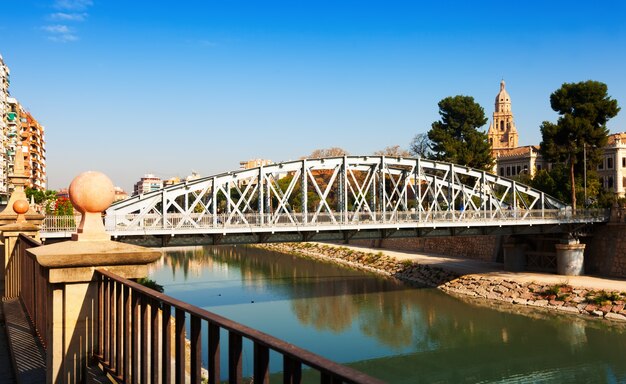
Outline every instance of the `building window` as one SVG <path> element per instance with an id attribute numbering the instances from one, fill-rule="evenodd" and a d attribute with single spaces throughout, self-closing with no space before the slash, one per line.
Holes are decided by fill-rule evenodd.
<path id="1" fill-rule="evenodd" d="M 604 178 L 602 177 L 599 178 L 599 182 L 601 186 L 601 188 L 605 189 L 603 188 L 605 188 L 604 182 Z"/>
<path id="2" fill-rule="evenodd" d="M 622 187 L 625 189 L 626 189 L 626 177 L 623 177 Z"/>
<path id="3" fill-rule="evenodd" d="M 598 165 L 598 170 L 603 170 L 604 168 L 604 159 L 602 159 Z"/>
<path id="4" fill-rule="evenodd" d="M 501 121 L 500 124 L 500 130 L 503 131 L 504 131 L 504 121 Z"/>
<path id="5" fill-rule="evenodd" d="M 537 172 L 538 171 L 541 171 L 542 168 L 540 164 L 539 163 L 536 167 Z"/>
<path id="6" fill-rule="evenodd" d="M 511 174 L 510 168 L 508 165 L 506 168 L 506 176 L 510 176 Z"/>
<path id="7" fill-rule="evenodd" d="M 521 170 L 521 166 L 518 165 L 516 170 L 516 174 L 520 174 Z"/>
<path id="8" fill-rule="evenodd" d="M 500 170 L 500 176 L 504 176 L 505 174 L 504 167 L 501 167 Z"/>
<path id="9" fill-rule="evenodd" d="M 626 157 L 623 157 L 622 160 L 622 167 L 625 168 L 626 168 Z"/>
<path id="10" fill-rule="evenodd" d="M 613 158 L 611 157 L 609 157 L 605 160 L 607 160 L 607 169 L 613 169 Z"/>
<path id="11" fill-rule="evenodd" d="M 612 177 L 608 177 L 608 189 L 613 189 L 614 185 L 613 184 L 613 179 Z"/>

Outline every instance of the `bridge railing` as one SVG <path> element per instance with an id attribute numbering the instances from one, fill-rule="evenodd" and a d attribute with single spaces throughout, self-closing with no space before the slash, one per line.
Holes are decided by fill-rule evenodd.
<path id="1" fill-rule="evenodd" d="M 41 246 L 41 243 L 21 232 L 15 239 L 15 244 L 5 267 L 4 284 L 4 300 L 20 299 L 24 309 L 44 348 L 46 347 L 46 326 L 48 318 L 48 288 L 47 273 L 27 251 L 29 249 Z"/>
<path id="2" fill-rule="evenodd" d="M 516 222 L 520 224 L 526 221 L 539 220 L 549 220 L 567 222 L 601 221 L 609 219 L 610 211 L 602 209 L 577 210 L 575 214 L 566 209 L 554 210 L 512 210 L 490 211 L 466 210 L 430 211 L 358 212 L 309 213 L 305 214 L 299 213 L 280 214 L 268 213 L 229 214 L 225 213 L 215 215 L 198 213 L 183 214 L 175 213 L 168 213 L 164 216 L 159 214 L 132 214 L 120 216 L 107 216 L 105 220 L 107 231 L 138 231 L 147 232 L 166 229 L 192 229 L 268 227 L 307 226 L 325 226 L 359 224 L 366 225 L 389 224 L 432 223 L 465 223 Z M 74 232 L 81 216 L 48 216 L 44 221 L 42 233 L 55 233 L 64 232 L 70 234 Z"/>
<path id="3" fill-rule="evenodd" d="M 77 227 L 81 220 L 82 215 L 78 214 L 76 215 L 46 215 L 42 224 L 42 231 L 47 232 L 66 232 L 70 234 L 75 232 Z"/>
<path id="4" fill-rule="evenodd" d="M 381 382 L 362 373 L 334 362 L 263 333 L 186 303 L 177 300 L 114 274 L 106 270 L 97 269 L 95 273 L 98 294 L 95 306 L 97 323 L 94 334 L 97 338 L 97 356 L 109 372 L 122 382 L 128 383 L 151 382 L 199 382 L 221 383 L 222 376 L 227 376 L 230 382 L 243 383 L 242 361 L 245 343 L 252 342 L 254 367 L 251 373 L 257 383 L 268 383 L 270 371 L 270 354 L 274 360 L 277 354 L 282 357 L 283 382 L 300 383 L 303 376 L 319 376 L 319 383 L 354 383 L 377 384 Z M 27 315 L 44 349 L 48 347 L 48 332 L 52 326 L 52 318 L 49 300 L 50 294 L 49 269 L 39 264 L 34 256 L 26 250 L 41 246 L 39 242 L 21 233 L 16 242 L 7 276 L 9 290 L 5 299 L 19 297 Z M 228 366 L 222 367 L 220 351 L 224 354 Z M 220 334 L 227 334 L 227 343 L 220 343 Z M 208 349 L 203 358 L 202 345 L 207 345 Z M 203 369 L 203 361 L 208 361 L 207 369 Z M 312 369 L 304 372 L 303 367 Z"/>
<path id="5" fill-rule="evenodd" d="M 322 213 L 318 214 L 310 213 L 306 214 L 298 213 L 283 214 L 277 215 L 269 213 L 263 214 L 254 213 L 239 215 L 219 214 L 215 215 L 205 214 L 166 214 L 165 217 L 157 214 L 137 215 L 125 215 L 121 217 L 107 217 L 107 230 L 140 230 L 148 232 L 152 230 L 174 229 L 233 228 L 242 227 L 325 226 L 355 224 L 371 225 L 382 224 L 433 222 L 438 223 L 477 223 L 509 221 L 552 220 L 569 221 L 601 220 L 609 216 L 606 210 L 578 210 L 574 216 L 571 211 L 563 210 L 514 210 L 492 211 L 467 211 L 408 211 L 359 213 L 347 212 Z"/>
<path id="6" fill-rule="evenodd" d="M 251 383 L 269 383 L 270 357 L 278 354 L 282 359 L 283 383 L 301 383 L 304 365 L 316 371 L 319 383 L 381 383 L 380 381 L 355 370 L 341 365 L 273 337 L 197 307 L 177 300 L 104 270 L 96 270 L 100 301 L 99 339 L 100 357 L 106 368 L 117 378 L 126 383 L 151 382 L 169 382 L 170 377 L 176 382 L 200 383 L 204 380 L 209 383 L 222 383 L 222 372 L 227 372 L 228 382 L 235 383 L 244 382 L 242 360 L 244 352 L 244 343 L 252 342 L 253 366 Z M 221 354 L 225 349 L 226 367 L 221 367 Z M 202 361 L 208 361 L 205 378 L 202 373 Z M 221 335 L 227 335 L 226 343 L 222 342 Z M 203 345 L 207 347 L 203 357 Z M 190 342 L 186 348 L 186 338 Z"/>

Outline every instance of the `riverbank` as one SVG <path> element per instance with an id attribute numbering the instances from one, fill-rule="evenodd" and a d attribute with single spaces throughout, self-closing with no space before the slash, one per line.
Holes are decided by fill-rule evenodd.
<path id="1" fill-rule="evenodd" d="M 258 245 L 260 247 L 286 253 L 296 253 L 306 257 L 328 260 L 349 266 L 391 276 L 401 280 L 437 288 L 447 292 L 465 297 L 486 299 L 490 301 L 504 302 L 514 305 L 598 318 L 620 322 L 626 322 L 626 281 L 601 279 L 586 277 L 573 277 L 542 274 L 518 273 L 503 273 L 497 264 L 451 258 L 384 251 L 372 252 L 372 249 L 317 243 L 277 243 Z"/>

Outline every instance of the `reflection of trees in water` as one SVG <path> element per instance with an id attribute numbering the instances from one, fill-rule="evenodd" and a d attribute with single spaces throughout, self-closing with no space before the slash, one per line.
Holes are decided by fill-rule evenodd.
<path id="1" fill-rule="evenodd" d="M 606 343 L 601 348 L 611 345 L 611 349 L 626 356 L 626 342 L 624 333 L 612 333 L 598 328 L 597 323 L 591 323 L 570 317 L 555 317 L 551 315 L 538 319 L 482 308 L 433 289 L 415 289 L 394 280 L 318 261 L 256 248 L 223 246 L 170 251 L 164 261 L 174 272 L 181 269 L 186 276 L 197 267 L 238 268 L 245 285 L 285 293 L 292 298 L 292 308 L 299 321 L 320 330 L 338 332 L 349 329 L 355 320 L 363 333 L 392 348 L 409 348 L 419 351 L 428 351 L 480 349 L 487 345 L 500 349 L 512 344 L 519 353 L 537 354 L 538 348 L 552 349 L 555 343 L 565 346 L 568 354 L 586 353 L 589 345 Z M 620 339 L 619 344 L 611 339 L 612 335 Z"/>
<path id="2" fill-rule="evenodd" d="M 169 267 L 174 278 L 178 270 L 183 272 L 184 280 L 187 280 L 190 272 L 200 273 L 201 270 L 205 268 L 212 268 L 214 263 L 210 253 L 205 252 L 205 247 L 186 247 L 188 248 L 163 249 L 164 255 L 160 261 L 160 262 Z"/>

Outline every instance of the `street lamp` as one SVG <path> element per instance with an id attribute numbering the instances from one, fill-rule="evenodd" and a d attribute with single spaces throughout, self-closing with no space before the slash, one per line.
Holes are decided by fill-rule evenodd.
<path id="1" fill-rule="evenodd" d="M 583 188 L 585 191 L 585 208 L 587 208 L 587 143 L 583 143 Z"/>

